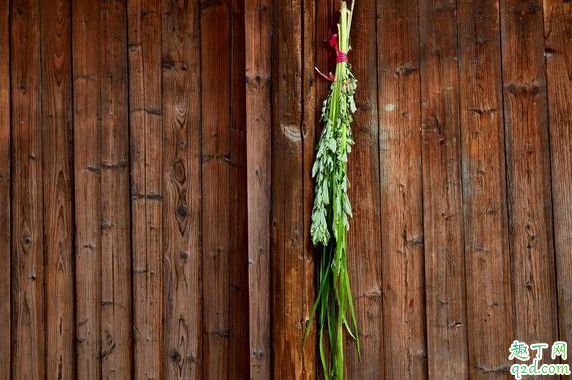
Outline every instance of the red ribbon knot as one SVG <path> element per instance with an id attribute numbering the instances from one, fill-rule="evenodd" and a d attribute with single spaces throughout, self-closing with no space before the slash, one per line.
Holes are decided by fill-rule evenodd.
<path id="1" fill-rule="evenodd" d="M 329 44 L 336 52 L 336 62 L 339 63 L 344 62 L 348 62 L 348 58 L 347 54 L 340 51 L 339 46 L 338 39 L 338 35 L 336 34 L 332 34 L 329 40 Z"/>
<path id="2" fill-rule="evenodd" d="M 347 54 L 342 52 L 339 50 L 338 35 L 336 34 L 332 34 L 329 39 L 328 43 L 330 47 L 336 51 L 336 63 L 348 62 L 348 58 Z M 329 81 L 335 81 L 335 76 L 331 72 L 327 75 L 323 73 L 317 68 L 315 68 L 319 75 L 323 78 Z"/>

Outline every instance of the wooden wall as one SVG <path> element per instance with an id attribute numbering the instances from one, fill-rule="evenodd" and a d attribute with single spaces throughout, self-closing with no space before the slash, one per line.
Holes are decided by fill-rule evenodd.
<path id="1" fill-rule="evenodd" d="M 352 34 L 352 50 L 348 56 L 358 80 L 357 107 L 353 129 L 356 142 L 348 164 L 354 213 L 349 234 L 349 258 L 364 357 L 359 361 L 351 344 L 346 353 L 348 379 L 372 380 L 463 379 L 510 379 L 509 347 L 514 339 L 530 343 L 572 339 L 572 197 L 569 193 L 572 183 L 572 8 L 568 0 L 358 0 Z M 266 141 L 265 150 L 247 145 L 253 161 L 261 156 L 271 163 L 271 188 L 248 184 L 254 194 L 270 193 L 271 207 L 255 213 L 271 212 L 269 251 L 272 293 L 263 286 L 269 280 L 251 268 L 250 327 L 271 324 L 272 335 L 255 335 L 256 347 L 272 347 L 274 355 L 266 363 L 257 357 L 253 379 L 313 379 L 317 367 L 315 350 L 300 351 L 304 325 L 312 302 L 315 257 L 308 239 L 313 188 L 309 174 L 320 129 L 316 122 L 328 84 L 313 71 L 314 65 L 326 72 L 333 70 L 333 53 L 324 42 L 335 29 L 337 2 L 325 0 L 275 1 L 247 1 L 257 40 L 247 47 L 247 81 L 257 84 L 247 97 L 268 99 L 248 102 L 257 107 L 247 119 L 248 142 Z M 270 139 L 255 117 L 272 115 Z M 268 175 L 266 168 L 248 166 L 249 176 Z M 270 296 L 272 318 L 257 306 Z M 271 51 L 260 58 L 256 51 Z M 268 77 L 273 91 L 266 91 Z M 253 293 L 253 283 L 261 286 Z M 272 40 L 264 38 L 271 30 Z"/>
<path id="2" fill-rule="evenodd" d="M 324 42 L 335 29 L 337 1 L 324 0 L 2 0 L 0 8 L 0 380 L 204 379 L 311 380 L 319 371 L 315 349 L 301 350 L 303 332 L 314 297 L 316 254 L 308 237 L 314 185 L 309 174 L 321 128 L 317 120 L 328 85 L 313 69 L 333 70 L 333 54 Z M 566 0 L 357 0 L 349 60 L 358 79 L 357 110 L 353 130 L 356 142 L 349 165 L 354 216 L 351 221 L 349 262 L 363 348 L 361 361 L 349 344 L 346 354 L 348 380 L 397 380 L 510 379 L 508 349 L 514 339 L 530 342 L 572 341 L 572 3 Z M 316 346 L 313 332 L 307 346 Z"/>
<path id="3" fill-rule="evenodd" d="M 244 7 L 240 1 L 70 0 L 13 0 L 0 3 L 0 226 L 0 380 L 63 379 L 247 379 L 249 374 L 248 347 L 248 297 L 244 56 Z"/>

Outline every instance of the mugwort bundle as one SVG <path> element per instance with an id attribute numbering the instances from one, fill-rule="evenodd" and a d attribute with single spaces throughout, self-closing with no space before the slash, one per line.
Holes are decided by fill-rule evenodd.
<path id="1" fill-rule="evenodd" d="M 355 0 L 349 9 L 345 1 L 341 3 L 338 33 L 333 35 L 328 42 L 336 52 L 336 67 L 335 74 L 321 75 L 332 82 L 327 99 L 323 103 L 321 118 L 324 127 L 318 144 L 316 157 L 312 170 L 312 175 L 315 180 L 315 195 L 311 220 L 311 236 L 314 245 L 322 247 L 318 277 L 318 293 L 310 314 L 306 335 L 314 319 L 318 320 L 318 348 L 325 379 L 343 380 L 343 352 L 344 330 L 355 340 L 358 354 L 360 350 L 358 329 L 349 280 L 347 260 L 347 233 L 352 212 L 348 191 L 350 186 L 347 174 L 348 155 L 354 142 L 352 138 L 351 129 L 352 115 L 356 109 L 354 96 L 357 86 L 357 81 L 351 72 L 347 54 L 350 49 L 349 37 Z"/>

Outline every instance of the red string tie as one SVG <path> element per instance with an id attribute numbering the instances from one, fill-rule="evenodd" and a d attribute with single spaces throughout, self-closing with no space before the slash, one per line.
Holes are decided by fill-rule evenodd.
<path id="1" fill-rule="evenodd" d="M 328 42 L 329 46 L 336 51 L 336 63 L 348 62 L 348 58 L 347 54 L 342 52 L 339 50 L 338 35 L 336 34 L 332 34 Z M 327 75 L 322 72 L 316 67 L 315 69 L 321 77 L 329 81 L 335 81 L 335 76 L 331 72 Z"/>
<path id="2" fill-rule="evenodd" d="M 329 44 L 336 52 L 336 62 L 339 63 L 344 62 L 348 62 L 348 58 L 347 54 L 340 51 L 339 46 L 338 39 L 338 35 L 336 34 L 332 34 L 329 40 Z"/>

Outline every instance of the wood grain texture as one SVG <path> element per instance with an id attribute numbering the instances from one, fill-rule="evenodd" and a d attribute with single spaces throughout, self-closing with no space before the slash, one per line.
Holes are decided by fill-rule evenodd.
<path id="1" fill-rule="evenodd" d="M 230 0 L 215 2 L 203 0 L 201 4 L 201 46 L 209 46 L 201 53 L 202 119 L 202 218 L 203 268 L 203 316 L 204 320 L 203 329 L 203 380 L 224 380 L 229 378 L 229 274 L 230 238 L 230 224 L 229 215 L 231 187 L 229 181 L 231 161 L 230 157 L 231 145 L 230 138 L 231 96 L 230 92 L 231 62 L 228 52 L 231 48 Z"/>
<path id="2" fill-rule="evenodd" d="M 0 269 L 0 380 L 116 379 L 309 380 L 318 377 L 315 329 L 302 353 L 303 330 L 315 297 L 315 253 L 309 233 L 314 184 L 310 174 L 321 126 L 318 119 L 330 82 L 318 78 L 313 67 L 333 71 L 335 54 L 324 42 L 336 28 L 339 2 L 327 0 L 95 0 L 5 0 L 0 7 Z M 357 107 L 353 129 L 356 142 L 349 161 L 352 206 L 349 264 L 363 352 L 361 362 L 348 338 L 345 356 L 348 379 L 510 379 L 508 349 L 514 338 L 528 343 L 572 339 L 571 187 L 572 183 L 572 80 L 569 47 L 572 37 L 572 7 L 567 0 L 357 0 L 349 59 L 358 80 Z"/>
<path id="3" fill-rule="evenodd" d="M 272 100 L 273 114 L 272 137 L 272 177 L 271 181 L 272 195 L 272 287 L 273 327 L 272 334 L 276 361 L 273 370 L 273 380 L 298 380 L 303 378 L 303 364 L 301 348 L 304 324 L 304 277 L 305 235 L 303 215 L 304 211 L 303 176 L 303 139 L 301 126 L 302 118 L 302 48 L 302 2 L 278 1 L 275 5 L 281 12 L 274 12 L 273 23 L 275 27 L 273 46 Z"/>
<path id="4" fill-rule="evenodd" d="M 101 375 L 101 252 L 101 121 L 99 116 L 101 109 L 100 86 L 100 56 L 99 52 L 100 30 L 100 8 L 98 2 L 87 0 L 73 1 L 72 9 L 74 22 L 72 26 L 73 46 L 73 80 L 74 156 L 75 227 L 76 301 L 76 346 L 77 378 L 89 380 L 101 380 Z"/>
<path id="5" fill-rule="evenodd" d="M 11 121 L 10 76 L 10 10 L 8 1 L 3 1 L 0 5 L 0 135 L 0 204 L 5 205 L 0 210 L 0 226 L 4 226 L 0 230 L 0 267 L 4 268 L 0 273 L 0 341 L 5 343 L 0 346 L 0 362 L 4 364 L 0 369 L 0 379 L 10 380 L 11 366 L 11 250 L 11 197 L 10 193 L 11 183 L 10 169 L 11 161 Z"/>
<path id="6" fill-rule="evenodd" d="M 230 205 L 228 222 L 230 235 L 229 268 L 229 370 L 228 378 L 235 380 L 249 380 L 250 366 L 249 361 L 250 355 L 245 343 L 249 340 L 248 295 L 248 249 L 247 198 L 246 143 L 246 124 L 245 76 L 245 49 L 244 4 L 243 0 L 232 0 L 230 19 L 232 48 L 226 53 L 230 56 L 231 78 L 229 83 L 231 100 L 230 113 L 230 156 L 229 169 Z"/>
<path id="7" fill-rule="evenodd" d="M 100 166 L 101 170 L 101 249 L 102 253 L 101 274 L 101 365 L 102 379 L 132 380 L 132 327 L 131 248 L 129 170 L 129 150 L 127 44 L 127 1 L 101 1 L 100 16 L 101 39 L 99 43 L 100 48 L 101 140 Z"/>
<path id="8" fill-rule="evenodd" d="M 271 123 L 272 119 L 271 104 L 271 2 L 267 0 L 247 0 L 245 4 L 245 30 L 246 142 L 247 177 L 248 233 L 249 319 L 250 379 L 255 380 L 271 380 L 271 371 L 270 264 L 270 233 L 271 191 L 270 187 L 271 151 Z"/>
<path id="9" fill-rule="evenodd" d="M 315 278 L 317 257 L 312 243 L 309 231 L 311 223 L 311 217 L 313 205 L 314 183 L 311 177 L 311 171 L 314 161 L 317 132 L 318 113 L 321 109 L 321 102 L 317 98 L 317 90 L 315 69 L 316 63 L 316 22 L 318 15 L 318 5 L 316 0 L 303 0 L 302 5 L 302 42 L 301 50 L 302 54 L 301 91 L 303 101 L 301 121 L 302 153 L 303 167 L 302 177 L 303 205 L 303 223 L 304 229 L 302 234 L 303 240 L 303 270 L 302 297 L 303 305 L 302 328 L 304 329 L 307 324 L 311 310 L 315 300 L 316 290 Z M 306 344 L 310 349 L 304 350 L 302 357 L 302 378 L 306 380 L 314 380 L 318 375 L 318 355 L 315 349 L 317 341 L 317 332 L 315 328 L 306 339 Z"/>
<path id="10" fill-rule="evenodd" d="M 161 38 L 162 22 L 160 1 L 142 0 L 128 0 L 129 88 L 131 183 L 131 200 L 133 280 L 134 375 L 135 379 L 162 379 L 164 371 L 162 362 L 163 354 L 163 301 L 162 265 L 163 259 L 163 190 L 162 186 L 163 130 L 161 48 Z"/>
<path id="11" fill-rule="evenodd" d="M 459 3 L 458 14 L 460 62 L 460 101 L 463 193 L 466 270 L 467 317 L 469 355 L 469 374 L 471 379 L 506 379 L 509 375 L 509 364 L 506 352 L 514 338 L 512 327 L 512 308 L 510 278 L 510 255 L 508 239 L 505 156 L 503 127 L 500 34 L 500 20 L 497 0 L 473 1 Z"/>
<path id="12" fill-rule="evenodd" d="M 570 238 L 572 229 L 572 198 L 569 191 L 572 186 L 572 152 L 570 148 L 572 144 L 572 54 L 569 50 L 572 40 L 572 4 L 564 1 L 546 0 L 544 4 L 544 27 L 548 98 L 550 129 L 551 162 L 554 229 L 554 239 L 556 259 L 556 273 L 558 292 L 559 340 L 568 342 L 572 342 L 572 267 L 571 242 Z M 563 376 L 563 379 L 570 379 L 570 376 Z M 570 360 L 561 362 L 571 364 Z"/>
<path id="13" fill-rule="evenodd" d="M 164 193 L 163 237 L 165 302 L 164 309 L 165 330 L 163 356 L 166 379 L 201 379 L 201 300 L 200 296 L 201 256 L 200 227 L 201 208 L 200 195 L 200 131 L 200 35 L 199 4 L 194 1 L 173 2 L 163 0 L 162 49 L 164 129 L 163 183 Z"/>
<path id="14" fill-rule="evenodd" d="M 427 353 L 425 331 L 423 232 L 422 175 L 421 169 L 420 94 L 418 36 L 417 26 L 418 10 L 416 1 L 381 1 L 378 6 L 379 95 L 380 119 L 381 203 L 383 296 L 383 319 L 384 349 L 385 379 L 427 379 Z"/>
<path id="15" fill-rule="evenodd" d="M 514 339 L 529 342 L 552 342 L 558 339 L 558 330 L 552 220 L 551 183 L 544 50 L 542 4 L 536 0 L 525 1 L 501 0 L 501 29 L 503 68 L 505 139 L 507 158 L 509 221 L 509 240 L 511 252 L 511 277 L 514 301 Z M 531 379 L 539 379 L 544 376 L 531 376 Z"/>
<path id="16" fill-rule="evenodd" d="M 459 94 L 459 58 L 457 34 L 457 6 L 455 0 L 420 0 L 419 5 L 420 31 L 421 123 L 423 141 L 422 146 L 423 178 L 423 203 L 427 328 L 428 369 L 430 378 L 455 379 L 468 377 L 468 359 L 465 290 L 465 270 L 461 176 Z"/>
<path id="17" fill-rule="evenodd" d="M 75 360 L 73 348 L 75 340 L 74 304 L 73 229 L 73 207 L 72 160 L 73 148 L 70 143 L 72 132 L 72 89 L 70 3 L 66 0 L 52 2 L 41 1 L 41 18 L 42 120 L 43 164 L 44 232 L 46 319 L 46 380 L 71 379 L 75 374 Z"/>
<path id="18" fill-rule="evenodd" d="M 45 337 L 44 256 L 42 156 L 41 97 L 40 24 L 40 1 L 28 0 L 17 0 L 12 3 L 11 22 L 11 38 L 12 154 L 12 205 L 12 340 L 12 365 L 11 376 L 13 380 L 41 380 L 45 378 Z"/>

